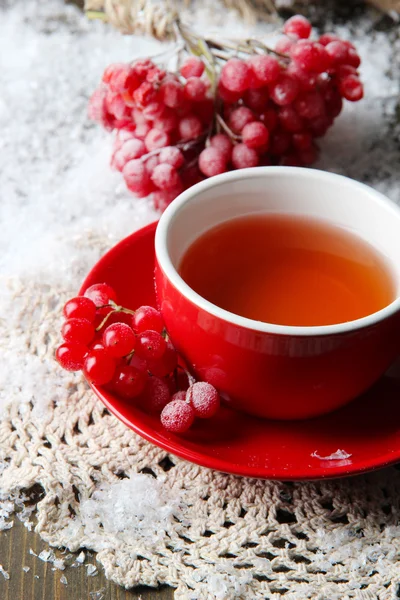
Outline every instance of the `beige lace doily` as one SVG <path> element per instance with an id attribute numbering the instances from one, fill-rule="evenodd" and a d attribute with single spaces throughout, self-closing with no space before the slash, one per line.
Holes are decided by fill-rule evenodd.
<path id="1" fill-rule="evenodd" d="M 58 339 L 61 309 L 69 291 L 21 282 L 13 288 L 14 316 L 2 321 L 0 334 L 6 353 L 17 353 L 22 364 L 25 356 L 35 356 L 37 367 L 43 371 L 42 389 L 32 390 L 32 401 L 9 406 L 0 423 L 0 446 L 4 469 L 0 477 L 0 489 L 6 494 L 40 484 L 45 495 L 37 505 L 37 531 L 50 545 L 77 550 L 82 546 L 95 550 L 107 577 L 124 586 L 168 584 L 176 588 L 176 599 L 307 599 L 321 600 L 368 599 L 390 600 L 398 597 L 400 582 L 400 533 L 399 520 L 400 472 L 394 468 L 350 479 L 312 483 L 284 483 L 241 478 L 211 471 L 179 460 L 141 439 L 110 414 L 93 395 L 79 375 L 62 373 L 53 360 L 53 352 Z M 136 537 L 121 530 L 109 536 L 98 514 L 96 529 L 83 524 L 90 508 L 90 498 L 109 486 L 127 481 L 127 475 L 131 476 L 133 489 L 142 482 L 152 481 L 159 506 L 151 500 L 154 520 Z M 171 515 L 162 513 L 169 498 L 173 498 Z M 41 406 L 41 393 L 53 399 L 46 406 Z M 164 535 L 156 533 L 159 522 Z M 137 481 L 131 473 L 142 473 Z"/>

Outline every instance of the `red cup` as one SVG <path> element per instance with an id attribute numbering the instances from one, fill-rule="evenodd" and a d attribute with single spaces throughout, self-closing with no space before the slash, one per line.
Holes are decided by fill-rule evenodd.
<path id="1" fill-rule="evenodd" d="M 329 412 L 347 403 L 371 386 L 387 369 L 398 353 L 400 346 L 400 211 L 398 207 L 373 189 L 345 177 L 322 171 L 290 167 L 260 167 L 231 172 L 211 178 L 192 187 L 183 193 L 169 206 L 160 219 L 156 233 L 156 289 L 159 305 L 171 340 L 195 376 L 214 385 L 232 407 L 254 415 L 278 419 L 303 419 Z M 191 289 L 178 274 L 180 260 L 192 242 L 208 229 L 229 219 L 243 215 L 274 212 L 319 218 L 352 231 L 367 240 L 389 260 L 397 288 L 396 300 L 381 310 L 364 318 L 340 324 L 314 327 L 282 326 L 251 320 L 226 311 L 207 301 Z"/>

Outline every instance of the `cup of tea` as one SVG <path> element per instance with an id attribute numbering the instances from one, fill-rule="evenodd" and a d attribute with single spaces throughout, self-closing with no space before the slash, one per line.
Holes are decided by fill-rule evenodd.
<path id="1" fill-rule="evenodd" d="M 259 167 L 226 173 L 206 180 L 185 191 L 166 209 L 158 224 L 155 241 L 156 261 L 155 277 L 157 298 L 171 340 L 196 378 L 210 382 L 220 391 L 222 398 L 234 408 L 255 415 L 276 419 L 303 419 L 329 412 L 349 402 L 368 388 L 385 372 L 400 350 L 400 209 L 374 189 L 343 176 L 316 170 L 292 167 Z"/>

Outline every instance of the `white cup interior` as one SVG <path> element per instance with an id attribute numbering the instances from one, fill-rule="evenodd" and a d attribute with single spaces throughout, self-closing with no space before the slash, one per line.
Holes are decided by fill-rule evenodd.
<path id="1" fill-rule="evenodd" d="M 290 333 L 328 333 L 367 325 L 386 316 L 400 307 L 400 209 L 385 197 L 368 186 L 342 176 L 317 170 L 291 167 L 258 167 L 227 173 L 207 180 L 191 188 L 182 194 L 169 206 L 160 219 L 156 235 L 156 253 L 160 265 L 173 284 L 187 297 L 210 312 L 225 319 L 254 329 Z M 234 315 L 216 307 L 201 297 L 188 287 L 177 272 L 183 256 L 193 241 L 210 228 L 232 218 L 258 213 L 274 213 L 307 216 L 326 221 L 356 234 L 370 243 L 385 257 L 392 272 L 396 290 L 396 299 L 389 306 L 374 314 L 349 323 L 318 327 L 290 327 L 260 323 Z"/>

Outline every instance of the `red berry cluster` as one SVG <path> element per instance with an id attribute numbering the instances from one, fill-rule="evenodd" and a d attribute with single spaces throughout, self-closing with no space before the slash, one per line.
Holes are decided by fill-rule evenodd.
<path id="1" fill-rule="evenodd" d="M 172 344 L 167 338 L 162 317 L 159 311 L 149 306 L 141 306 L 135 312 L 116 305 L 116 294 L 110 286 L 103 283 L 93 285 L 87 289 L 84 296 L 75 297 L 66 303 L 63 310 L 65 319 L 61 331 L 64 342 L 56 349 L 56 359 L 63 368 L 70 371 L 82 370 L 88 381 L 95 385 L 104 386 L 123 399 L 133 400 L 147 411 L 161 413 L 161 423 L 167 430 L 177 433 L 185 432 L 192 424 L 195 418 L 211 418 L 219 409 L 219 394 L 213 386 L 204 382 L 190 383 L 186 372 L 178 367 L 178 355 Z"/>
<path id="2" fill-rule="evenodd" d="M 324 34 L 316 41 L 310 41 L 311 25 L 303 16 L 294 16 L 285 23 L 284 30 L 285 36 L 276 43 L 276 55 L 260 54 L 247 59 L 233 58 L 227 61 L 222 68 L 218 88 L 218 94 L 222 104 L 222 115 L 226 125 L 224 133 L 211 138 L 209 146 L 199 156 L 199 168 L 207 177 L 228 170 L 260 165 L 279 164 L 299 166 L 309 165 L 316 161 L 318 151 L 314 138 L 322 137 L 342 110 L 342 98 L 355 102 L 363 98 L 363 87 L 357 72 L 360 59 L 353 45 L 331 34 Z"/>
<path id="3" fill-rule="evenodd" d="M 204 64 L 200 59 L 194 57 L 186 60 L 177 74 L 163 70 L 149 59 L 139 60 L 131 64 L 112 64 L 104 72 L 101 86 L 94 92 L 89 103 L 89 116 L 108 129 L 117 129 L 111 163 L 112 167 L 122 172 L 128 188 L 140 198 L 152 194 L 155 206 L 162 210 L 184 189 L 197 182 L 199 175 L 198 169 L 192 169 L 191 161 L 198 153 L 192 154 L 197 141 L 204 141 L 213 119 L 213 101 L 209 96 L 209 83 L 203 76 Z"/>
<path id="4" fill-rule="evenodd" d="M 117 129 L 111 165 L 123 174 L 127 187 L 140 198 L 152 194 L 155 207 L 162 210 L 183 190 L 202 179 L 234 169 L 274 164 L 301 166 L 313 164 L 318 156 L 317 138 L 322 137 L 342 110 L 343 98 L 353 102 L 363 98 L 363 87 L 358 74 L 360 59 L 353 44 L 332 34 L 323 34 L 315 41 L 310 39 L 312 26 L 306 18 L 296 15 L 284 23 L 284 34 L 273 51 L 260 42 L 239 44 L 232 58 L 232 43 L 225 49 L 223 41 L 201 40 L 196 47 L 206 47 L 207 51 L 201 58 L 192 56 L 186 59 L 177 73 L 164 70 L 149 59 L 142 59 L 130 64 L 113 64 L 105 70 L 100 88 L 95 91 L 89 102 L 89 115 L 108 129 Z M 211 86 L 205 70 L 205 64 L 215 74 Z"/>

